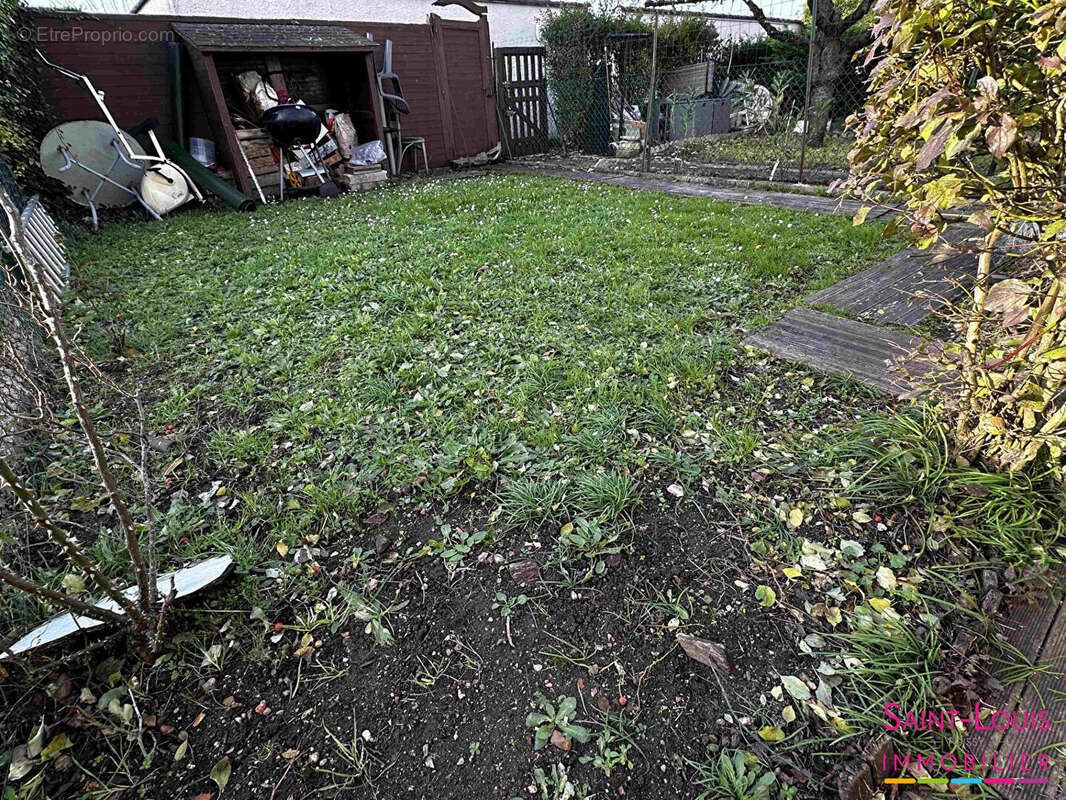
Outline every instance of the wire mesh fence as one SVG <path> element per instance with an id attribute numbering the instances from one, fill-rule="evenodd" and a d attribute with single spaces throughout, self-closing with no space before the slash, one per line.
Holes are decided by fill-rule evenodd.
<path id="1" fill-rule="evenodd" d="M 598 157 L 607 168 L 774 180 L 828 183 L 845 172 L 850 144 L 843 122 L 865 98 L 865 75 L 852 61 L 848 47 L 860 19 L 844 28 L 849 19 L 829 0 L 772 0 L 755 5 L 757 16 L 743 0 L 723 0 L 713 3 L 678 2 L 651 7 L 564 8 L 547 11 L 540 24 L 540 62 L 518 75 L 498 74 L 501 121 L 506 145 L 516 130 L 536 130 L 545 144 L 539 150 Z M 547 119 L 529 121 L 535 110 L 523 101 L 538 91 L 529 88 L 538 78 L 547 106 Z"/>

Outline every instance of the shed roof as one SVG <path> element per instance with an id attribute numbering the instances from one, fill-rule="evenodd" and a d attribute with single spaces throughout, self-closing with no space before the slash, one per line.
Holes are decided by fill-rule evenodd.
<path id="1" fill-rule="evenodd" d="M 375 42 L 340 25 L 227 23 L 194 23 L 174 22 L 171 27 L 190 44 L 200 50 L 277 51 L 300 51 L 331 50 L 340 51 L 363 50 L 379 46 Z"/>

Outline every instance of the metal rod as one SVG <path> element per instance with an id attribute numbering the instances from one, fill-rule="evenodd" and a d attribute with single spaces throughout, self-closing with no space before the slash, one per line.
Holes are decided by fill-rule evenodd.
<path id="1" fill-rule="evenodd" d="M 647 110 L 644 143 L 644 151 L 642 155 L 642 172 L 650 172 L 651 140 L 651 130 L 653 122 L 653 108 L 655 101 L 657 72 L 657 48 L 659 28 L 659 14 L 657 8 L 653 15 L 652 56 L 650 82 L 648 91 Z"/>
<path id="2" fill-rule="evenodd" d="M 804 108 L 804 118 L 799 167 L 799 182 L 803 182 L 804 178 L 807 143 L 810 131 L 809 126 L 810 103 L 811 97 L 815 36 L 817 27 L 817 0 L 810 0 L 811 8 L 811 28 L 810 32 L 806 84 Z"/>

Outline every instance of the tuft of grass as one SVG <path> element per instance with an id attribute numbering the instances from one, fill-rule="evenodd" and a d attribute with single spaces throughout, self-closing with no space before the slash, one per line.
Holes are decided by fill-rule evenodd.
<path id="1" fill-rule="evenodd" d="M 640 487 L 634 479 L 623 473 L 610 472 L 606 473 L 588 473 L 578 479 L 574 496 L 575 506 L 588 517 L 598 517 L 608 520 L 616 519 L 638 503 L 640 495 Z"/>
<path id="2" fill-rule="evenodd" d="M 539 524 L 559 521 L 564 516 L 563 505 L 566 499 L 567 487 L 564 481 L 524 477 L 512 480 L 504 488 L 501 496 L 503 515 L 514 526 Z"/>
<path id="3" fill-rule="evenodd" d="M 908 509 L 918 523 L 946 527 L 948 535 L 988 551 L 1011 566 L 1047 564 L 1056 559 L 1066 533 L 1066 493 L 1044 476 L 1005 472 L 991 473 L 956 459 L 945 425 L 933 409 L 924 406 L 890 415 L 872 414 L 844 433 L 836 451 L 839 457 L 856 459 L 861 467 L 849 490 L 852 497 L 887 507 L 900 506 Z"/>

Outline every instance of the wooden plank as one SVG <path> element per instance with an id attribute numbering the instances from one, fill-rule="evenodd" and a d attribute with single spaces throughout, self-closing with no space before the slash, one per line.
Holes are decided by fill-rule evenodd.
<path id="1" fill-rule="evenodd" d="M 797 362 L 829 374 L 850 377 L 887 395 L 897 397 L 914 390 L 914 384 L 891 363 L 901 357 L 909 359 L 923 346 L 920 339 L 886 329 L 803 308 L 791 309 L 782 319 L 745 339 L 744 344 L 766 351 L 780 358 Z M 919 365 L 913 365 L 914 369 L 920 371 Z"/>
<path id="2" fill-rule="evenodd" d="M 438 100 L 445 150 L 445 159 L 449 161 L 455 157 L 454 122 L 452 111 L 452 102 L 449 85 L 447 59 L 444 48 L 442 19 L 437 14 L 429 14 L 429 21 L 431 44 L 434 60 L 438 87 Z"/>
<path id="3" fill-rule="evenodd" d="M 1061 744 L 1065 738 L 1060 729 L 1066 716 L 1066 696 L 1063 692 L 1063 674 L 1066 669 L 1066 607 L 1056 602 L 1026 603 L 1020 610 L 1013 610 L 1003 631 L 1008 641 L 1017 648 L 1023 656 L 1037 667 L 1026 681 L 1008 688 L 1007 697 L 989 707 L 1019 714 L 1046 711 L 1051 724 L 1049 730 L 1018 730 L 1013 727 L 1004 732 L 978 733 L 985 738 L 974 737 L 977 745 L 986 748 L 977 752 L 995 750 L 999 764 L 1009 768 L 987 772 L 989 778 L 1048 778 L 1047 784 L 1027 783 L 1000 784 L 996 787 L 1007 800 L 1049 800 L 1063 797 L 1066 790 L 1066 759 Z M 1017 761 L 1023 754 L 1042 754 L 1048 755 L 1052 765 L 1051 770 L 1030 768 L 1027 772 Z M 1036 755 L 1030 758 L 1031 767 L 1035 767 Z M 1015 756 L 1015 764 L 1011 764 L 1010 757 Z"/>
<path id="4" fill-rule="evenodd" d="M 248 199 L 258 197 L 250 171 L 240 156 L 240 147 L 219 80 L 213 57 L 191 48 L 193 53 L 202 58 L 203 69 L 216 109 L 230 157 L 230 165 L 237 179 L 242 192 Z"/>

